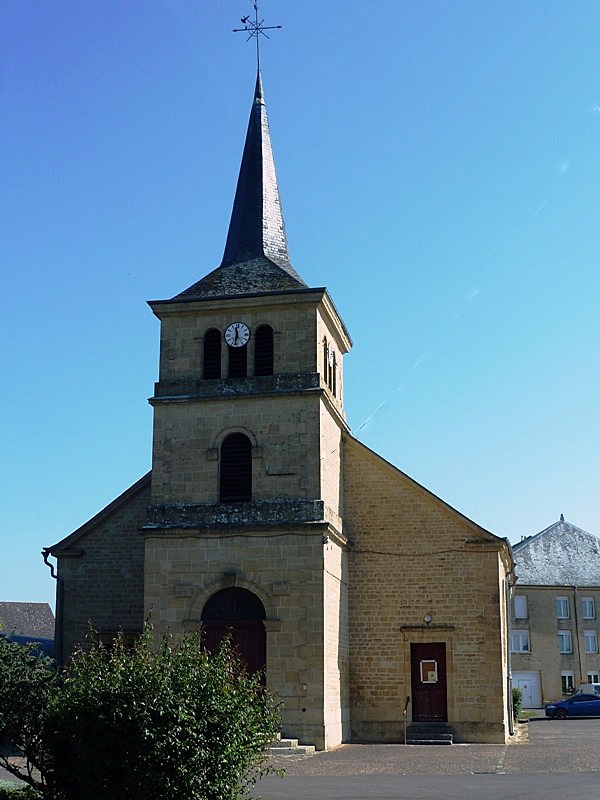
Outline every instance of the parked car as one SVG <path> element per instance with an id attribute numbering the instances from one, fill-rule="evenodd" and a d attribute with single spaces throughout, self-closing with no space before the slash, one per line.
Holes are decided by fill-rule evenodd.
<path id="1" fill-rule="evenodd" d="M 589 694 L 593 693 L 600 696 L 600 683 L 586 683 L 580 685 L 577 690 L 575 694 Z"/>
<path id="2" fill-rule="evenodd" d="M 586 694 L 578 693 L 565 700 L 548 703 L 545 708 L 545 712 L 546 716 L 554 719 L 565 719 L 569 717 L 591 717 L 600 716 L 600 696 L 593 694 Z"/>

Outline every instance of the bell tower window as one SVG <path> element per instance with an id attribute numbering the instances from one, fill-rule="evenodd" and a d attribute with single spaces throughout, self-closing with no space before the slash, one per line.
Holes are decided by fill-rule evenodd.
<path id="1" fill-rule="evenodd" d="M 228 346 L 229 367 L 228 372 L 229 377 L 247 377 L 247 345 L 236 347 Z"/>
<path id="2" fill-rule="evenodd" d="M 273 329 L 268 325 L 262 325 L 256 331 L 254 343 L 255 343 L 255 357 L 254 374 L 258 376 L 273 375 Z"/>
<path id="3" fill-rule="evenodd" d="M 252 464 L 251 441 L 244 433 L 233 433 L 226 437 L 221 445 L 220 456 L 220 469 L 219 498 L 220 502 L 250 502 L 252 495 Z"/>
<path id="4" fill-rule="evenodd" d="M 337 394 L 337 360 L 335 352 L 325 337 L 323 340 L 323 379 L 324 381 L 335 397 Z"/>
<path id="5" fill-rule="evenodd" d="M 219 330 L 215 329 L 209 329 L 204 336 L 203 365 L 203 378 L 208 379 L 221 378 L 221 334 Z"/>

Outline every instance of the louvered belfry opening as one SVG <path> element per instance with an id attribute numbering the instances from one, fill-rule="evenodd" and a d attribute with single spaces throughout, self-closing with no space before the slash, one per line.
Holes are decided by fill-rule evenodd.
<path id="1" fill-rule="evenodd" d="M 268 325 L 262 325 L 256 330 L 255 339 L 255 363 L 254 374 L 258 376 L 273 375 L 273 329 Z"/>
<path id="2" fill-rule="evenodd" d="M 228 346 L 229 366 L 228 373 L 229 377 L 247 377 L 247 346 L 235 347 Z"/>
<path id="3" fill-rule="evenodd" d="M 220 481 L 219 496 L 220 502 L 249 502 L 252 498 L 252 459 L 250 438 L 241 433 L 233 433 L 226 437 L 221 445 L 220 460 Z"/>
<path id="4" fill-rule="evenodd" d="M 215 329 L 209 329 L 204 337 L 203 366 L 203 377 L 207 379 L 221 378 L 221 334 L 219 330 Z"/>

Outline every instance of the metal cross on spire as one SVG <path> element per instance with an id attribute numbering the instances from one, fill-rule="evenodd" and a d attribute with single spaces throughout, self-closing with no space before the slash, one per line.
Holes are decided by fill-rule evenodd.
<path id="1" fill-rule="evenodd" d="M 250 15 L 241 18 L 241 22 L 246 26 L 241 29 L 233 29 L 233 32 L 246 32 L 248 35 L 247 42 L 252 38 L 256 38 L 256 46 L 257 66 L 260 71 L 260 58 L 259 37 L 261 34 L 267 38 L 271 38 L 265 32 L 266 30 L 281 29 L 282 25 L 272 26 L 264 26 L 264 20 L 259 20 L 258 11 L 258 2 L 254 2 L 255 19 L 251 20 Z"/>

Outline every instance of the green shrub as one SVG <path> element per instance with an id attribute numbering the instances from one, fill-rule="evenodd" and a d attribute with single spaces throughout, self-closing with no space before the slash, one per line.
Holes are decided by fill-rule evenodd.
<path id="1" fill-rule="evenodd" d="M 37 657 L 30 648 L 0 639 L 0 722 L 8 742 L 25 756 L 25 766 L 17 767 L 0 750 L 0 764 L 30 785 L 0 788 L 0 800 L 157 800 L 236 800 L 246 795 L 258 779 L 272 770 L 265 765 L 267 749 L 280 725 L 280 714 L 257 676 L 248 676 L 227 640 L 213 656 L 203 651 L 198 635 L 176 641 L 167 634 L 155 648 L 152 628 L 148 623 L 136 646 L 129 650 L 120 636 L 109 651 L 90 636 L 89 649 L 76 651 L 64 672 L 58 674 L 49 660 Z"/>
<path id="2" fill-rule="evenodd" d="M 522 702 L 523 696 L 522 689 L 513 686 L 512 691 L 512 697 L 513 717 L 516 722 L 521 712 L 522 708 Z"/>
<path id="3" fill-rule="evenodd" d="M 57 676 L 53 661 L 36 653 L 34 644 L 22 645 L 0 637 L 0 728 L 4 741 L 26 757 L 26 766 L 17 765 L 10 761 L 8 748 L 0 750 L 0 765 L 9 772 L 25 781 L 29 786 L 42 790 L 45 785 L 45 778 L 49 765 L 46 751 L 41 735 L 42 722 L 49 699 L 56 686 Z"/>
<path id="4" fill-rule="evenodd" d="M 42 800 L 42 795 L 30 786 L 24 786 L 6 781 L 0 781 L 0 800 Z"/>
<path id="5" fill-rule="evenodd" d="M 237 800 L 269 769 L 264 767 L 266 750 L 281 723 L 278 711 L 257 677 L 248 676 L 226 640 L 212 657 L 202 650 L 199 636 L 190 636 L 176 642 L 168 634 L 155 649 L 151 625 L 147 625 L 135 648 L 128 651 L 121 636 L 110 651 L 94 642 L 89 649 L 76 651 L 62 683 L 49 700 L 43 735 L 54 767 L 48 779 L 51 796 L 63 800 L 174 800 Z"/>

